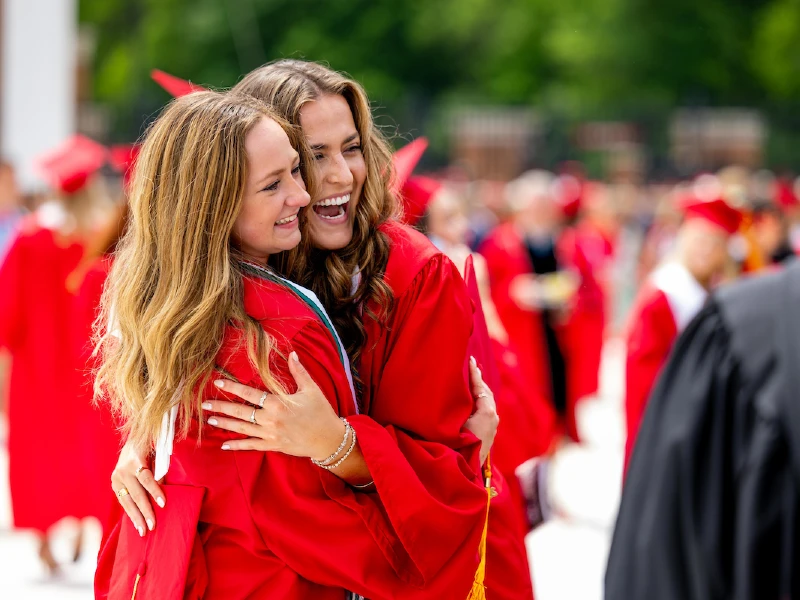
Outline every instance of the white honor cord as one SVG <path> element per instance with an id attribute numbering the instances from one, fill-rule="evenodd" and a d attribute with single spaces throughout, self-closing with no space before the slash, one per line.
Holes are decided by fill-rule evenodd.
<path id="1" fill-rule="evenodd" d="M 163 416 L 161 429 L 156 443 L 155 456 L 154 476 L 157 481 L 161 480 L 168 472 L 173 446 L 178 408 L 175 406 L 170 409 L 169 413 Z M 356 400 L 355 390 L 349 360 L 344 347 L 338 334 L 330 321 L 326 311 L 317 297 L 312 291 L 287 280 L 282 279 L 286 284 L 312 302 L 325 316 L 328 321 L 327 325 L 332 331 L 340 353 L 343 358 L 343 364 L 347 377 L 356 414 L 358 414 L 358 404 Z"/>

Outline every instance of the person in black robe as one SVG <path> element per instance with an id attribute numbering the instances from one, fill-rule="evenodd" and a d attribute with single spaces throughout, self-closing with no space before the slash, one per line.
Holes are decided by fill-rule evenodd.
<path id="1" fill-rule="evenodd" d="M 626 479 L 605 578 L 605 600 L 763 600 L 800 598 L 800 376 L 800 261 L 778 272 L 738 283 L 719 290 L 680 337 L 650 399 Z"/>

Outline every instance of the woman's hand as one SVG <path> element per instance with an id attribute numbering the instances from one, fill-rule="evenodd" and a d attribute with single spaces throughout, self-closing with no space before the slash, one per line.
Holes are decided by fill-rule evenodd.
<path id="1" fill-rule="evenodd" d="M 218 400 L 203 402 L 203 409 L 217 414 L 208 419 L 209 425 L 248 436 L 247 439 L 226 441 L 221 448 L 228 450 L 278 451 L 289 455 L 324 460 L 336 450 L 344 436 L 345 427 L 320 389 L 300 363 L 296 353 L 292 352 L 289 362 L 289 370 L 297 384 L 297 392 L 290 396 L 293 404 L 287 405 L 276 396 L 230 380 L 218 380 L 214 382 L 217 387 L 244 400 L 247 404 Z"/>
<path id="2" fill-rule="evenodd" d="M 156 524 L 154 511 L 148 498 L 148 494 L 153 497 L 158 505 L 163 508 L 165 504 L 165 496 L 161 488 L 155 480 L 149 465 L 149 453 L 138 450 L 130 443 L 126 443 L 122 449 L 116 466 L 111 477 L 112 488 L 123 508 L 133 523 L 140 536 L 144 536 L 146 531 L 152 531 Z"/>
<path id="3" fill-rule="evenodd" d="M 470 357 L 470 382 L 472 394 L 476 405 L 476 411 L 466 422 L 464 426 L 481 440 L 480 460 L 482 465 L 485 463 L 495 438 L 499 424 L 499 418 L 493 392 L 483 381 L 481 372 L 474 357 Z"/>

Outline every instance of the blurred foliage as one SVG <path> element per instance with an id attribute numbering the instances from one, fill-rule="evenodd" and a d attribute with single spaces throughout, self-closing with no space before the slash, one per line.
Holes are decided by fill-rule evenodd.
<path id="1" fill-rule="evenodd" d="M 685 105 L 737 105 L 760 106 L 800 101 L 800 0 L 502 0 L 167 0 L 80 0 L 81 24 L 93 28 L 97 40 L 94 88 L 97 100 L 114 107 L 116 136 L 135 136 L 143 120 L 165 102 L 166 96 L 149 78 L 149 71 L 155 67 L 205 85 L 228 88 L 243 74 L 269 60 L 290 56 L 324 61 L 362 81 L 375 102 L 389 109 L 396 117 L 458 102 L 534 104 L 565 115 L 606 116 Z"/>

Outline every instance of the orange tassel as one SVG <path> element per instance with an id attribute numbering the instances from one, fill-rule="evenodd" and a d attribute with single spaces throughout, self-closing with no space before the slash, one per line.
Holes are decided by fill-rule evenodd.
<path id="1" fill-rule="evenodd" d="M 487 458 L 484 474 L 485 478 L 485 486 L 487 494 L 487 501 L 485 521 L 481 539 L 479 546 L 479 554 L 480 558 L 478 567 L 475 574 L 473 584 L 466 600 L 486 600 L 485 578 L 486 562 L 486 553 L 489 517 L 489 511 L 492 497 L 494 492 L 491 486 L 491 480 L 492 474 L 491 470 L 490 459 Z"/>

